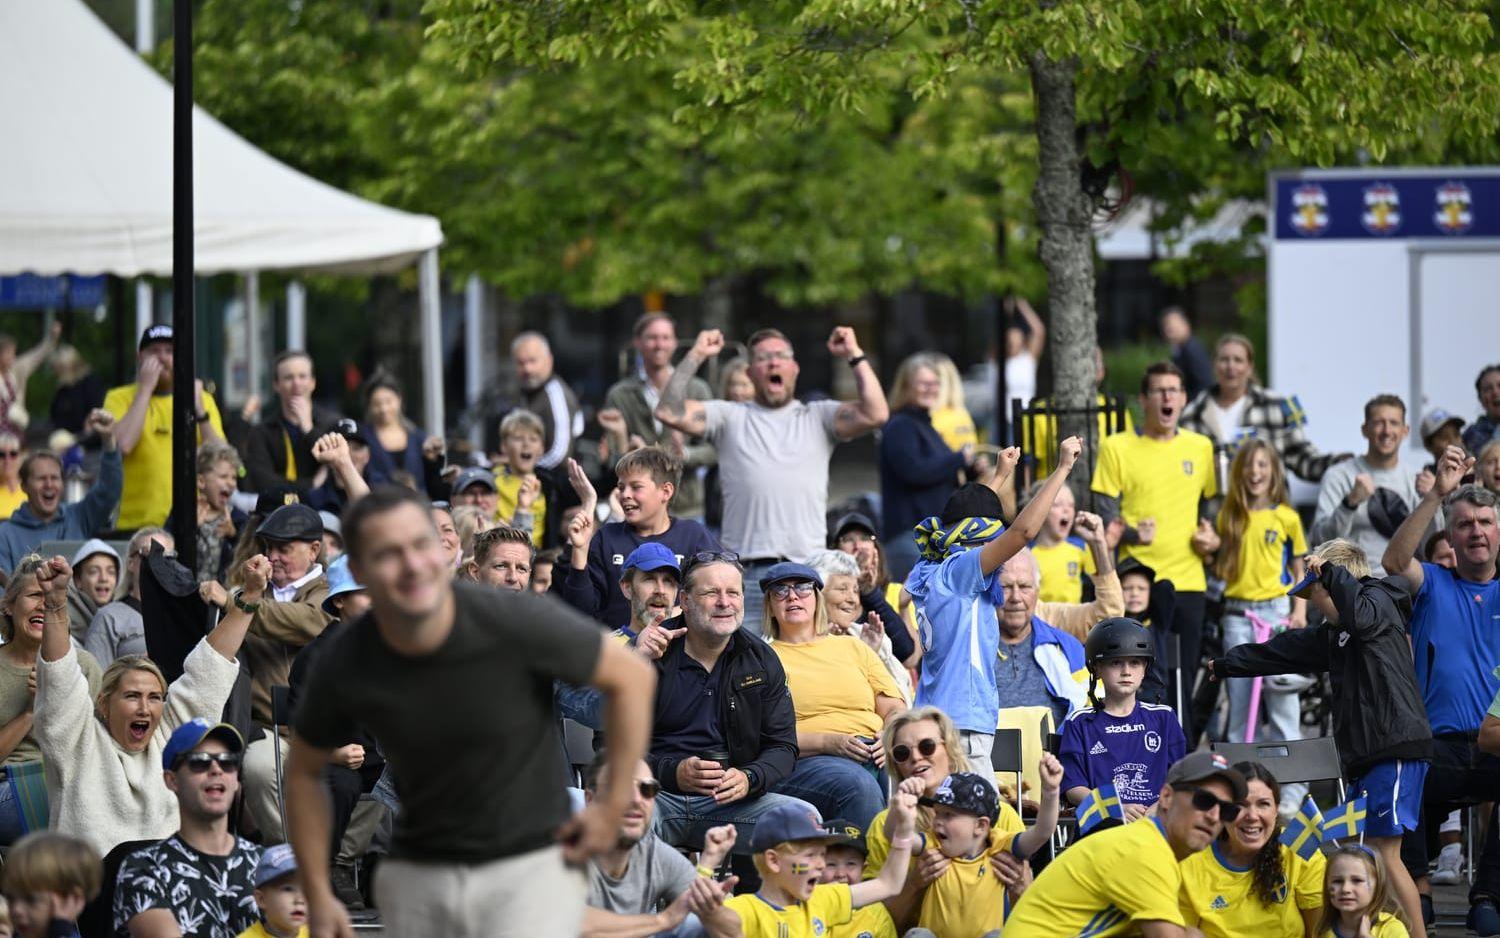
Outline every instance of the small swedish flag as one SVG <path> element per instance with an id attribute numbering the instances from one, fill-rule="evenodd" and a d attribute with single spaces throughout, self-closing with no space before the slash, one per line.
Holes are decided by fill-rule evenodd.
<path id="1" fill-rule="evenodd" d="M 1289 847 L 1299 856 L 1305 860 L 1310 859 L 1320 846 L 1323 827 L 1323 817 L 1310 794 L 1305 799 L 1294 818 L 1289 822 L 1280 839 L 1281 843 Z"/>
<path id="2" fill-rule="evenodd" d="M 1322 836 L 1325 841 L 1334 841 L 1344 838 L 1360 836 L 1364 831 L 1367 813 L 1367 800 L 1363 795 L 1333 809 L 1324 819 L 1322 826 Z"/>
<path id="3" fill-rule="evenodd" d="M 1287 427 L 1294 428 L 1305 426 L 1308 421 L 1307 415 L 1297 396 L 1294 395 L 1283 400 L 1282 407 Z"/>
<path id="4" fill-rule="evenodd" d="M 1080 803 L 1076 811 L 1076 817 L 1081 835 L 1085 834 L 1107 818 L 1113 818 L 1124 821 L 1124 811 L 1115 787 L 1110 783 L 1089 792 Z"/>

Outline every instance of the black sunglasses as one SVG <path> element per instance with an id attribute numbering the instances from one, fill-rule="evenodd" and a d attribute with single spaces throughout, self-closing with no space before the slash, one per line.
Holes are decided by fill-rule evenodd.
<path id="1" fill-rule="evenodd" d="M 662 789 L 661 783 L 653 779 L 647 780 L 637 780 L 636 785 L 639 793 L 641 797 L 647 800 L 653 800 L 658 796 Z"/>
<path id="2" fill-rule="evenodd" d="M 0 452 L 0 457 L 7 458 L 15 458 L 19 456 L 21 452 L 14 450 L 4 450 Z"/>
<path id="3" fill-rule="evenodd" d="M 732 551 L 701 551 L 689 556 L 683 566 L 683 575 L 685 579 L 688 572 L 699 565 L 714 563 L 727 563 L 744 572 L 739 562 L 739 555 Z"/>
<path id="4" fill-rule="evenodd" d="M 178 767 L 185 767 L 194 774 L 202 774 L 207 772 L 212 764 L 217 763 L 222 771 L 228 774 L 237 774 L 241 764 L 241 757 L 239 753 L 225 752 L 221 753 L 192 753 L 179 760 Z"/>
<path id="5" fill-rule="evenodd" d="M 924 758 L 929 758 L 937 751 L 939 740 L 932 738 L 926 738 L 919 741 L 915 748 L 917 753 Z M 902 744 L 892 747 L 891 756 L 897 764 L 904 764 L 911 759 L 913 752 L 912 747 Z"/>
<path id="6" fill-rule="evenodd" d="M 1202 812 L 1207 812 L 1217 808 L 1219 812 L 1220 819 L 1225 823 L 1231 823 L 1236 820 L 1241 810 L 1241 806 L 1237 803 L 1221 800 L 1205 789 L 1194 787 L 1181 787 L 1176 790 L 1192 793 L 1192 805 L 1195 810 Z"/>

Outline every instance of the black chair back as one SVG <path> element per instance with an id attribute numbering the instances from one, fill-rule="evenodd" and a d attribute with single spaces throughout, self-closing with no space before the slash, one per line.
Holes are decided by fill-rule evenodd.
<path id="1" fill-rule="evenodd" d="M 80 938 L 114 938 L 115 932 L 113 928 L 113 902 L 119 870 L 128 855 L 159 842 L 154 840 L 141 840 L 122 843 L 111 850 L 103 859 L 101 892 L 94 900 L 86 905 L 77 922 Z"/>

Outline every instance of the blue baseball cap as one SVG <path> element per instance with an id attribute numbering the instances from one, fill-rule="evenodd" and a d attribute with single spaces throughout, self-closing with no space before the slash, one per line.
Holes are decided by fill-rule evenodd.
<path id="1" fill-rule="evenodd" d="M 328 594 L 322 605 L 323 611 L 331 616 L 336 616 L 337 612 L 333 607 L 331 601 L 336 597 L 347 593 L 361 591 L 365 588 L 356 581 L 348 566 L 348 559 L 345 555 L 338 558 L 328 566 L 326 573 L 328 588 Z"/>
<path id="2" fill-rule="evenodd" d="M 823 580 L 816 570 L 805 564 L 788 561 L 784 561 L 771 566 L 759 581 L 762 591 L 769 591 L 770 587 L 776 583 L 791 580 L 804 580 L 813 582 L 820 591 L 824 586 Z"/>
<path id="3" fill-rule="evenodd" d="M 162 761 L 164 770 L 173 771 L 178 760 L 196 748 L 207 738 L 219 739 L 231 752 L 243 752 L 245 747 L 243 739 L 236 728 L 226 723 L 213 724 L 201 717 L 196 717 L 180 726 L 172 733 L 163 752 Z"/>
<path id="4" fill-rule="evenodd" d="M 622 569 L 622 573 L 634 569 L 648 572 L 668 568 L 675 572 L 680 579 L 681 569 L 676 556 L 669 548 L 658 542 L 646 542 L 634 549 L 625 560 Z"/>
<path id="5" fill-rule="evenodd" d="M 275 880 L 297 871 L 298 867 L 295 855 L 291 846 L 284 843 L 265 848 L 262 852 L 253 876 L 253 885 L 255 889 L 260 889 Z"/>
<path id="6" fill-rule="evenodd" d="M 828 841 L 838 839 L 839 835 L 830 833 L 816 810 L 806 803 L 797 802 L 778 805 L 764 814 L 755 825 L 750 844 L 751 852 L 758 853 L 772 849 L 782 843 L 793 843 L 811 841 Z"/>

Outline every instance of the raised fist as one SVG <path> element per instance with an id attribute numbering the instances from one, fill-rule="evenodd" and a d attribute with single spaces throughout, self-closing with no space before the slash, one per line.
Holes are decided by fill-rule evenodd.
<path id="1" fill-rule="evenodd" d="M 716 329 L 707 329 L 699 333 L 690 353 L 705 361 L 717 357 L 725 347 L 725 342 L 722 332 Z"/>
<path id="2" fill-rule="evenodd" d="M 839 326 L 834 328 L 828 341 L 828 351 L 836 357 L 847 359 L 859 357 L 862 353 L 853 329 L 846 326 Z"/>

